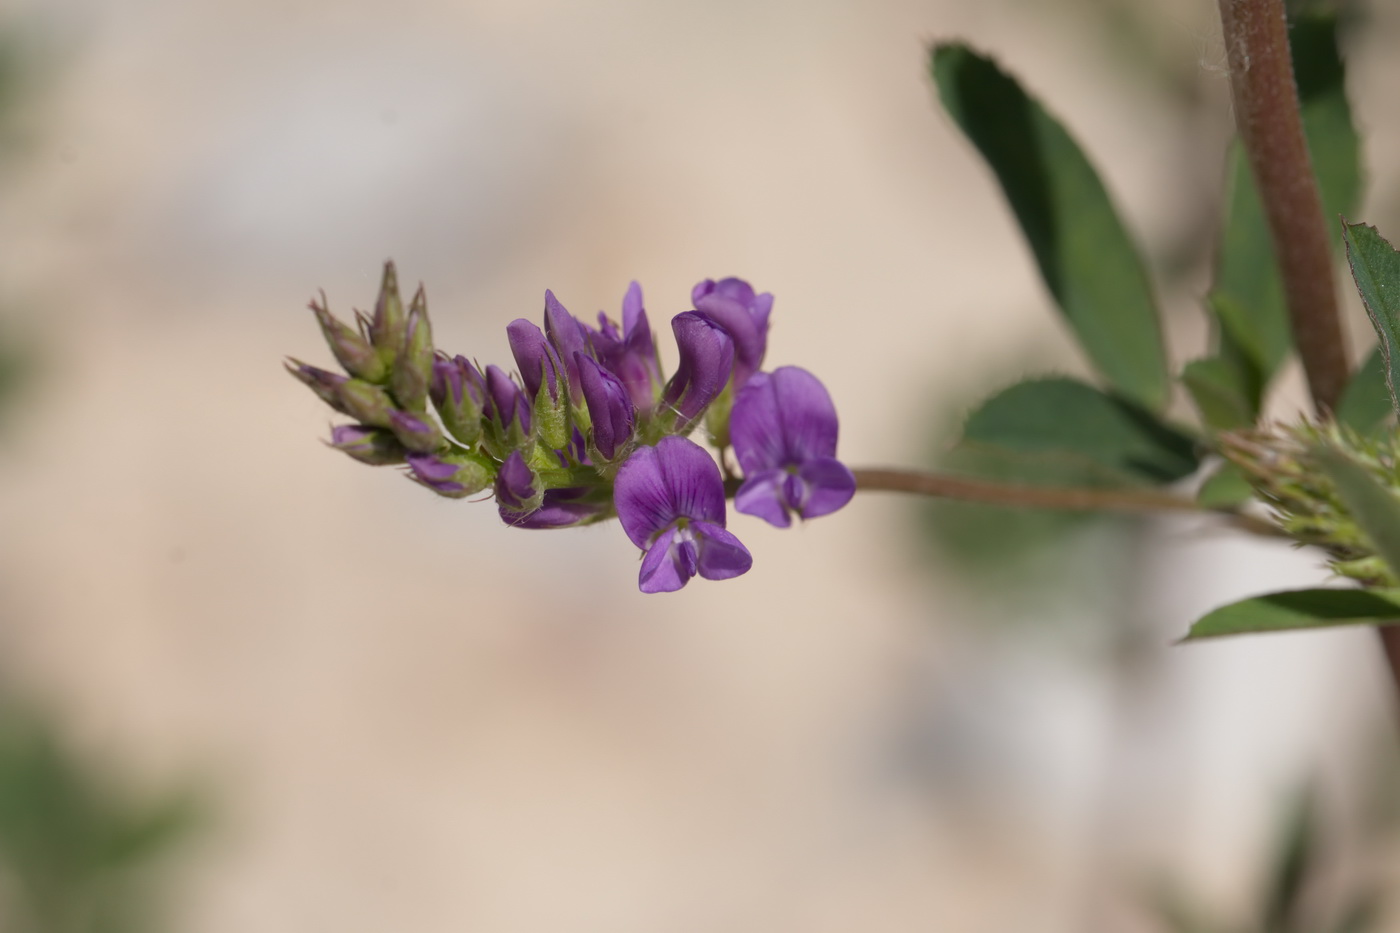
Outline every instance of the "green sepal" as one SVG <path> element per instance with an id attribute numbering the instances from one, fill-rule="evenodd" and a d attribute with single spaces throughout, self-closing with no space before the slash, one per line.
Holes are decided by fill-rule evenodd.
<path id="1" fill-rule="evenodd" d="M 394 409 L 394 401 L 382 387 L 357 379 L 349 379 L 338 388 L 337 394 L 344 411 L 360 422 L 373 427 L 386 428 L 391 427 L 389 412 Z"/>
<path id="2" fill-rule="evenodd" d="M 434 358 L 434 349 L 424 289 L 420 286 L 411 303 L 406 320 L 402 349 L 394 361 L 390 381 L 392 393 L 400 407 L 416 412 L 426 412 L 429 387 L 431 383 Z"/>
<path id="3" fill-rule="evenodd" d="M 567 390 L 561 379 L 557 384 L 559 395 L 557 400 L 550 396 L 547 376 L 542 376 L 539 389 L 533 403 L 533 424 L 536 435 L 548 447 L 555 450 L 566 448 L 571 438 L 569 405 Z"/>
<path id="4" fill-rule="evenodd" d="M 406 326 L 406 317 L 398 285 L 396 270 L 393 261 L 387 261 L 385 265 L 379 294 L 369 328 L 370 340 L 387 367 L 392 368 L 397 357 L 403 346 Z"/>

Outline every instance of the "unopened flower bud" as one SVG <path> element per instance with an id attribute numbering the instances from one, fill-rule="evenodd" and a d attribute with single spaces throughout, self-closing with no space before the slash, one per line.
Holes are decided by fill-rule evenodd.
<path id="1" fill-rule="evenodd" d="M 489 453 L 499 459 L 505 459 L 509 453 L 522 447 L 528 442 L 531 435 L 531 408 L 521 390 L 502 369 L 489 364 L 486 371 L 486 387 L 485 428 L 482 439 Z"/>
<path id="2" fill-rule="evenodd" d="M 372 382 L 382 382 L 388 373 L 388 368 L 369 341 L 358 331 L 336 318 L 330 313 L 323 293 L 318 301 L 313 300 L 309 306 L 315 315 L 325 338 L 334 356 L 344 369 L 353 376 Z"/>
<path id="3" fill-rule="evenodd" d="M 486 391 L 484 377 L 475 365 L 460 355 L 452 359 L 440 354 L 435 360 L 430 395 L 446 429 L 457 441 L 469 447 L 474 446 L 481 435 L 481 422 Z"/>
<path id="4" fill-rule="evenodd" d="M 442 433 L 438 427 L 430 418 L 399 410 L 391 410 L 389 414 L 390 428 L 397 439 L 407 448 L 416 452 L 429 453 L 438 449 L 443 443 Z"/>
<path id="5" fill-rule="evenodd" d="M 437 454 L 427 453 L 413 453 L 406 456 L 411 478 L 440 495 L 451 498 L 460 498 L 478 493 L 490 486 L 492 479 L 493 465 L 489 460 L 479 455 L 464 451 L 451 451 Z"/>
<path id="6" fill-rule="evenodd" d="M 735 344 L 725 330 L 697 312 L 686 312 L 674 316 L 672 323 L 680 357 L 676 371 L 666 387 L 663 400 L 676 414 L 675 423 L 678 434 L 687 431 L 728 384 L 735 360 Z"/>
<path id="7" fill-rule="evenodd" d="M 390 414 L 394 409 L 393 401 L 383 388 L 358 379 L 348 379 L 339 386 L 337 396 L 342 406 L 341 410 L 367 425 L 385 428 L 391 427 Z"/>
<path id="8" fill-rule="evenodd" d="M 341 425 L 333 428 L 330 445 L 359 461 L 371 465 L 389 465 L 403 463 L 406 451 L 390 430 L 362 425 Z"/>
<path id="9" fill-rule="evenodd" d="M 406 318 L 398 287 L 396 270 L 392 260 L 385 263 L 380 292 L 369 328 L 370 339 L 378 354 L 388 368 L 392 366 L 403 346 L 406 323 Z"/>
<path id="10" fill-rule="evenodd" d="M 416 411 L 425 411 L 432 375 L 434 352 L 424 290 L 420 286 L 410 306 L 405 326 L 403 346 L 393 365 L 390 383 L 393 395 L 400 406 Z"/>
<path id="11" fill-rule="evenodd" d="M 528 320 L 516 319 L 507 328 L 508 339 L 523 381 L 527 397 L 533 401 L 533 419 L 535 430 L 547 446 L 554 449 L 564 448 L 570 440 L 568 398 L 563 384 L 564 368 L 555 350 L 538 327 Z"/>
<path id="12" fill-rule="evenodd" d="M 619 378 L 590 357 L 579 354 L 576 361 L 579 367 L 581 385 L 591 418 L 593 446 L 604 462 L 618 458 L 632 438 L 635 418 L 634 407 L 628 391 Z"/>
<path id="13" fill-rule="evenodd" d="M 495 482 L 495 495 L 503 515 L 529 513 L 539 508 L 543 500 L 543 486 L 518 449 L 511 453 L 501 466 Z"/>
<path id="14" fill-rule="evenodd" d="M 349 381 L 348 377 L 311 366 L 289 357 L 285 364 L 287 371 L 308 387 L 324 402 L 340 413 L 352 414 L 341 399 L 340 392 L 343 385 Z"/>

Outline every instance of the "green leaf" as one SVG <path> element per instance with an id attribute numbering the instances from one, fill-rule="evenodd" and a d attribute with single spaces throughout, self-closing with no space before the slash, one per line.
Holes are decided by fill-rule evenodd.
<path id="1" fill-rule="evenodd" d="M 1251 501 L 1254 495 L 1253 489 L 1242 470 L 1233 463 L 1224 462 L 1205 480 L 1197 494 L 1197 500 L 1204 509 L 1235 509 Z"/>
<path id="2" fill-rule="evenodd" d="M 1384 426 L 1393 413 L 1392 402 L 1386 382 L 1386 368 L 1383 354 L 1378 346 L 1369 356 L 1352 378 L 1339 402 L 1335 415 L 1336 419 L 1364 436 L 1372 435 Z"/>
<path id="3" fill-rule="evenodd" d="M 1252 426 L 1257 416 L 1257 401 L 1251 387 L 1247 384 L 1245 371 L 1231 365 L 1223 357 L 1210 357 L 1191 362 L 1184 367 L 1181 378 L 1207 425 L 1216 430 L 1229 430 Z"/>
<path id="4" fill-rule="evenodd" d="M 1126 396 L 1155 411 L 1165 406 L 1169 390 L 1166 357 L 1154 296 L 1142 260 L 1091 163 L 1065 129 L 996 64 L 960 43 L 935 45 L 932 54 L 932 71 L 943 105 L 992 168 L 1029 243 L 1045 283 L 1091 361 L 1110 384 Z"/>
<path id="5" fill-rule="evenodd" d="M 1263 208 L 1241 145 L 1233 142 L 1227 158 L 1226 216 L 1217 254 L 1215 281 L 1206 303 L 1219 320 L 1221 348 L 1244 353 L 1261 385 L 1268 381 L 1291 350 L 1292 338 L 1282 285 Z M 1336 14 L 1309 13 L 1295 18 L 1289 32 L 1304 128 L 1325 211 L 1330 218 L 1351 213 L 1359 202 L 1362 185 L 1358 138 L 1345 92 L 1345 69 L 1339 52 Z M 1236 359 L 1233 364 L 1245 368 L 1243 361 Z"/>
<path id="6" fill-rule="evenodd" d="M 1400 367 L 1400 355 L 1397 351 L 1397 343 L 1400 339 L 1400 254 L 1371 225 L 1346 223 L 1343 233 L 1349 265 L 1369 317 L 1379 337 L 1379 350 L 1382 356 L 1385 380 L 1394 410 L 1400 414 L 1400 398 L 1397 394 L 1397 371 Z"/>
<path id="7" fill-rule="evenodd" d="M 1345 625 L 1384 625 L 1400 621 L 1400 590 L 1319 589 L 1279 592 L 1247 599 L 1217 609 L 1205 615 L 1192 626 L 1185 641 L 1229 635 L 1307 629 Z"/>
<path id="8" fill-rule="evenodd" d="M 970 415 L 965 424 L 962 445 L 979 451 L 985 456 L 1000 456 L 1020 465 L 1020 473 L 1043 477 L 1046 484 L 1073 482 L 1101 486 L 1167 484 L 1191 474 L 1199 464 L 1192 439 L 1134 403 L 1068 378 L 1045 378 L 1018 383 L 992 397 Z"/>
<path id="9" fill-rule="evenodd" d="M 1317 460 L 1336 487 L 1337 495 L 1355 522 L 1370 541 L 1377 554 L 1393 572 L 1400 572 L 1400 502 L 1392 492 L 1384 487 L 1361 465 L 1340 450 L 1324 447 L 1317 451 Z"/>

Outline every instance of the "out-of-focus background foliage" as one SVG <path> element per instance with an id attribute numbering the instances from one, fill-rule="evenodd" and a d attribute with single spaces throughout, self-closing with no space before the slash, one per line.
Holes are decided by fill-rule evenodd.
<path id="1" fill-rule="evenodd" d="M 1349 930 L 1398 871 L 1390 818 L 1398 771 L 1389 692 L 1368 631 L 1314 633 L 1171 649 L 1194 615 L 1239 595 L 1323 579 L 1314 558 L 1187 519 L 994 524 L 988 512 L 865 495 L 840 514 L 787 533 L 737 518 L 756 565 L 744 579 L 659 598 L 637 594 L 635 550 L 615 526 L 549 534 L 506 530 L 489 506 L 450 502 L 323 448 L 325 409 L 280 370 L 281 354 L 328 361 L 304 302 L 321 286 L 338 312 L 371 303 L 383 258 L 427 285 L 439 345 L 488 361 L 508 359 L 504 324 L 539 312 L 548 286 L 574 311 L 615 310 L 629 280 L 642 280 L 654 321 L 684 309 L 695 279 L 738 273 L 778 295 L 769 362 L 808 366 L 828 383 L 843 417 L 843 456 L 854 464 L 933 463 L 965 406 L 1021 374 L 1083 371 L 990 176 L 935 104 L 925 70 L 925 42 L 957 35 L 993 52 L 1066 121 L 1096 162 L 1164 285 L 1178 358 L 1205 347 L 1204 294 L 1230 122 L 1215 4 L 1117 0 L 672 3 L 9 0 L 0 13 L 0 689 L 0 905 L 13 929 L 228 931 L 907 931 Z M 1400 225 L 1399 4 L 1373 0 L 1348 31 L 1349 81 L 1370 179 L 1362 220 Z"/>

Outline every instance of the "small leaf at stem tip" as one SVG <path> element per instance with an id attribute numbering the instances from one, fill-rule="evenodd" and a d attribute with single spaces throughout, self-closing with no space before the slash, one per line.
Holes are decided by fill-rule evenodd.
<path id="1" fill-rule="evenodd" d="M 1273 593 L 1239 601 L 1209 612 L 1194 624 L 1183 641 L 1192 641 L 1219 636 L 1297 630 L 1345 625 L 1386 625 L 1400 622 L 1400 590 L 1325 589 L 1317 588 Z"/>
<path id="2" fill-rule="evenodd" d="M 1148 409 L 1161 410 L 1169 396 L 1165 348 L 1153 291 L 1142 259 L 1092 164 L 1064 127 L 995 62 L 956 42 L 933 47 L 930 66 L 943 106 L 992 168 L 1029 244 L 1044 281 L 1089 359 L 1112 386 Z"/>
<path id="3" fill-rule="evenodd" d="M 1079 482 L 1099 487 L 1157 485 L 1178 481 L 1196 470 L 1198 463 L 1193 440 L 1134 403 L 1069 378 L 1046 378 L 1020 382 L 993 396 L 967 418 L 961 446 L 982 451 L 999 451 L 1025 464 L 1031 474 L 1039 463 L 1048 483 L 1064 484 L 1068 468 L 1081 475 Z"/>
<path id="4" fill-rule="evenodd" d="M 1400 369 L 1400 354 L 1397 350 L 1397 343 L 1400 339 L 1400 254 L 1373 226 L 1343 222 L 1343 234 L 1348 262 L 1368 315 L 1378 335 L 1386 384 L 1389 389 L 1393 409 L 1400 414 L 1400 397 L 1396 395 L 1400 384 L 1396 374 Z"/>

